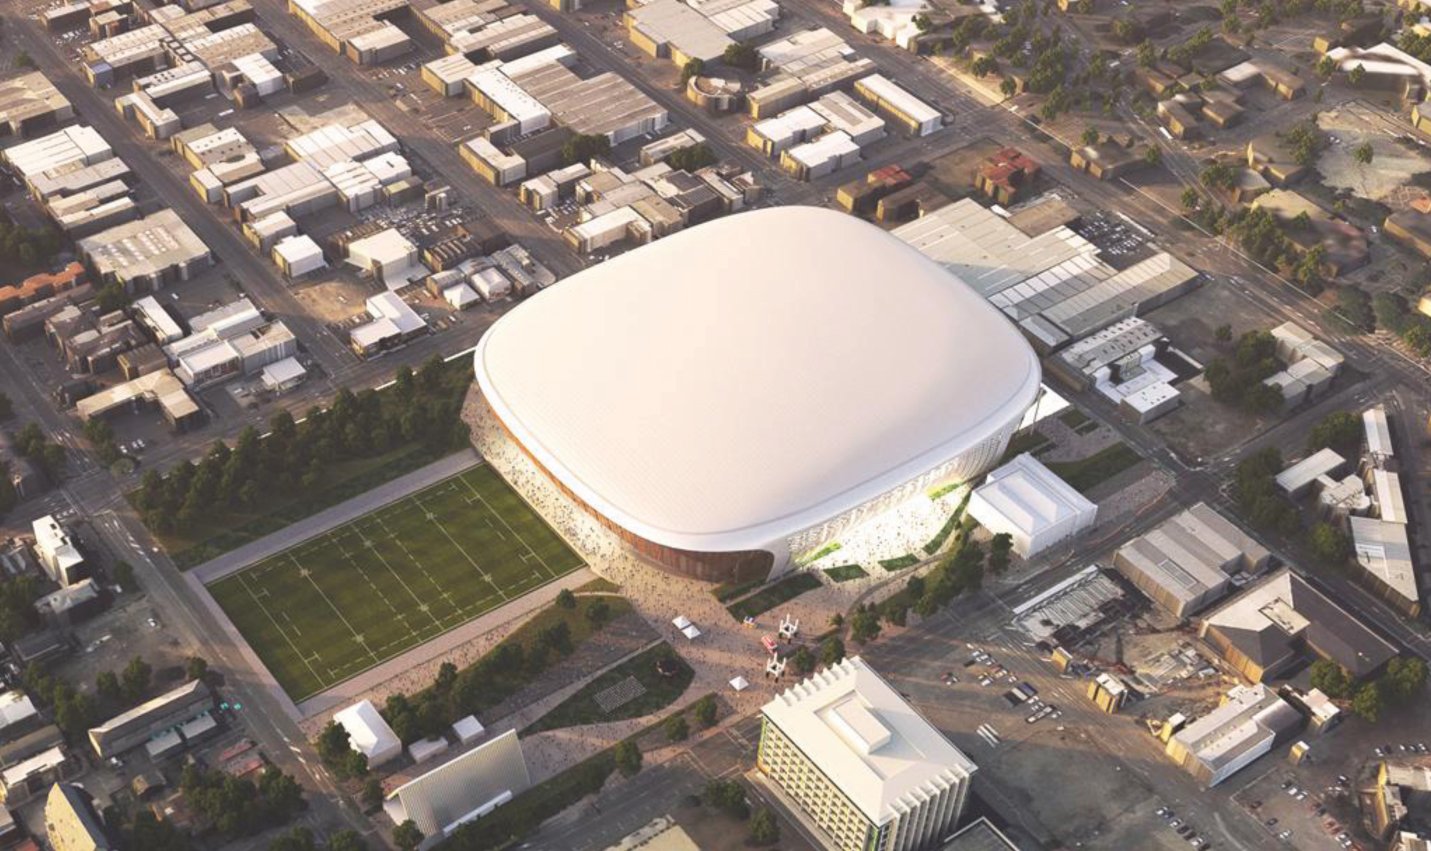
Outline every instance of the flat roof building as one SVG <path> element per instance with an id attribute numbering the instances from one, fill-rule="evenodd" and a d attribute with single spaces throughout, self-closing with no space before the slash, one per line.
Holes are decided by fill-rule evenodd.
<path id="1" fill-rule="evenodd" d="M 1118 271 L 1098 258 L 1099 248 L 1065 225 L 1030 237 L 1007 220 L 970 198 L 936 209 L 892 231 L 895 235 L 918 248 L 969 284 L 1018 325 L 1040 349 L 1051 350 L 1171 301 L 1197 284 L 1197 272 L 1164 251 Z"/>
<path id="2" fill-rule="evenodd" d="M 177 431 L 183 431 L 202 421 L 202 410 L 183 384 L 169 368 L 163 368 L 140 375 L 128 381 L 113 386 L 78 401 L 76 405 L 76 414 L 83 421 L 98 417 L 105 417 L 117 412 L 128 412 L 141 403 L 158 405 L 170 427 Z"/>
<path id="3" fill-rule="evenodd" d="M 907 851 L 923 848 L 947 836 L 961 816 L 977 766 L 860 658 L 851 657 L 831 666 L 779 694 L 762 708 L 762 728 L 756 765 L 765 778 L 815 826 L 825 847 L 846 851 L 873 848 Z"/>
<path id="4" fill-rule="evenodd" d="M 1079 534 L 1095 522 L 1098 507 L 1029 454 L 1024 452 L 1008 463 L 990 472 L 985 483 L 973 491 L 967 508 L 968 514 L 993 534 L 1011 534 L 1015 553 L 1027 558 Z"/>
<path id="5" fill-rule="evenodd" d="M 91 572 L 84 556 L 71 538 L 70 532 L 51 514 L 33 521 L 32 528 L 35 538 L 35 553 L 48 577 L 63 588 L 90 576 Z"/>
<path id="6" fill-rule="evenodd" d="M 872 74 L 856 81 L 854 88 L 856 95 L 903 128 L 913 136 L 926 136 L 943 127 L 941 113 L 881 74 Z"/>
<path id="7" fill-rule="evenodd" d="M 1248 681 L 1259 682 L 1280 675 L 1308 651 L 1337 663 L 1357 679 L 1374 673 L 1397 653 L 1396 648 L 1290 570 L 1283 569 L 1244 589 L 1242 593 L 1200 617 L 1199 635 Z"/>
<path id="8" fill-rule="evenodd" d="M 1302 726 L 1302 717 L 1293 706 L 1263 685 L 1243 686 L 1231 688 L 1217 709 L 1197 719 L 1172 736 L 1167 745 L 1167 754 L 1207 787 L 1215 786 L 1271 750 L 1275 745 L 1285 741 Z"/>
<path id="9" fill-rule="evenodd" d="M 33 71 L 0 81 L 0 136 L 29 136 L 62 123 L 74 117 L 74 111 L 70 103 L 49 80 L 45 75 L 38 71 Z"/>
<path id="10" fill-rule="evenodd" d="M 1205 503 L 1198 503 L 1145 534 L 1126 543 L 1114 555 L 1114 566 L 1148 597 L 1179 617 L 1190 616 L 1222 596 L 1229 586 L 1231 574 L 1239 572 L 1258 573 L 1265 567 L 1270 557 L 1270 552 Z"/>
<path id="11" fill-rule="evenodd" d="M 1395 451 L 1385 407 L 1380 404 L 1365 410 L 1362 414 L 1367 450 L 1374 464 L 1379 465 L 1395 456 Z"/>
<path id="12" fill-rule="evenodd" d="M 119 225 L 78 241 L 76 247 L 79 254 L 93 269 L 101 283 L 120 283 L 128 293 L 157 291 L 174 282 L 186 280 L 213 263 L 209 247 L 188 226 L 176 212 L 166 208 L 139 219 Z"/>
<path id="13" fill-rule="evenodd" d="M 519 305 L 492 326 L 476 348 L 475 363 L 485 422 L 499 423 L 555 482 L 646 557 L 669 569 L 706 578 L 767 575 L 854 525 L 944 480 L 968 480 L 995 463 L 1041 386 L 1037 359 L 1022 338 L 963 283 L 876 227 L 830 210 L 786 206 L 710 221 L 594 267 Z M 819 431 L 809 431 L 811 413 L 829 409 L 838 405 L 878 413 L 869 417 L 825 417 Z M 736 276 L 728 273 L 735 246 L 768 259 Z M 777 357 L 750 349 L 751 340 L 788 340 Z M 690 345 L 689 329 L 693 321 L 712 331 L 698 348 Z M 868 299 L 868 281 L 887 281 L 880 299 Z M 889 345 L 849 346 L 851 335 Z M 593 311 L 613 315 L 618 321 L 590 323 Z M 789 435 L 808 435 L 793 452 Z M 673 263 L 688 271 L 673 283 Z"/>
<path id="14" fill-rule="evenodd" d="M 1351 516 L 1349 520 L 1355 560 L 1361 571 L 1361 578 L 1386 600 L 1409 617 L 1416 617 L 1421 609 L 1415 562 L 1408 538 L 1403 506 L 1402 523 L 1388 517 L 1388 503 L 1378 502 L 1382 512 L 1382 518 Z M 1384 483 L 1385 492 L 1378 488 L 1375 495 L 1378 500 L 1400 501 L 1399 483 Z M 1379 476 L 1386 477 L 1385 471 L 1376 471 Z M 1392 485 L 1397 489 L 1394 495 L 1389 492 Z"/>
<path id="15" fill-rule="evenodd" d="M 726 48 L 736 43 L 726 32 L 694 8 L 679 0 L 653 0 L 627 10 L 624 16 L 633 43 L 654 57 L 670 59 L 678 67 L 683 67 L 693 59 L 709 64 L 721 59 Z"/>
<path id="16" fill-rule="evenodd" d="M 394 292 L 385 292 L 367 298 L 366 306 L 370 321 L 352 328 L 349 332 L 351 346 L 360 356 L 368 357 L 382 350 L 394 347 L 426 332 L 427 326 L 425 320 Z"/>

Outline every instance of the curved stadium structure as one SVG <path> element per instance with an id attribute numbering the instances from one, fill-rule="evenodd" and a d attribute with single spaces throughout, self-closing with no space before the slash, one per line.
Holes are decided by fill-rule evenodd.
<path id="1" fill-rule="evenodd" d="M 558 487 L 639 553 L 664 569 L 713 582 L 768 577 L 851 527 L 939 483 L 973 478 L 997 461 L 1040 388 L 1038 358 L 1013 326 L 965 284 L 906 244 L 868 223 L 823 208 L 781 207 L 730 216 L 681 232 L 586 270 L 527 300 L 497 321 L 481 340 L 473 357 L 481 406 Z"/>

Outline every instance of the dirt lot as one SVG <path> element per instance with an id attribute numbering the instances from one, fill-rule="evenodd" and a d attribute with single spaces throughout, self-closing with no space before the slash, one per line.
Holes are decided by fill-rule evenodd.
<path id="1" fill-rule="evenodd" d="M 1277 324 L 1274 318 L 1246 299 L 1224 281 L 1216 280 L 1144 317 L 1164 332 L 1176 347 L 1205 365 L 1217 357 L 1229 353 L 1238 338 L 1247 331 L 1270 328 Z M 1189 458 L 1203 458 L 1215 456 L 1259 432 L 1280 418 L 1252 416 L 1212 400 L 1204 381 L 1199 377 L 1179 384 L 1184 403 L 1180 408 L 1150 424 L 1152 429 Z M 1217 341 L 1216 327 L 1226 323 L 1232 328 L 1232 341 Z"/>
<path id="2" fill-rule="evenodd" d="M 1030 737 L 1007 748 L 980 754 L 980 763 L 990 763 L 990 773 L 999 778 L 1000 791 L 1016 807 L 1031 810 L 1042 824 L 1058 826 L 1059 836 L 1070 847 L 1169 849 L 1187 847 L 1181 838 L 1165 827 L 1153 812 L 1161 804 L 1148 784 L 1084 732 L 1046 727 Z M 1069 761 L 1077 761 L 1079 784 L 1059 784 L 1058 794 L 1032 794 L 1029 790 L 1046 788 L 1049 777 L 1067 776 Z"/>
<path id="3" fill-rule="evenodd" d="M 142 657 L 152 668 L 156 688 L 178 685 L 183 679 L 183 667 L 191 652 L 163 628 L 165 624 L 144 594 L 127 594 L 118 598 L 114 607 L 104 614 L 76 628 L 74 632 L 79 649 L 74 655 L 56 665 L 56 673 L 77 685 L 79 689 L 92 692 L 95 676 L 106 670 L 119 673 L 133 657 Z"/>
<path id="4" fill-rule="evenodd" d="M 1354 101 L 1318 114 L 1318 126 L 1327 134 L 1329 143 L 1318 160 L 1317 167 L 1326 185 L 1334 189 L 1346 189 L 1363 198 L 1403 208 L 1408 201 L 1407 192 L 1422 193 L 1411 188 L 1414 176 L 1431 170 L 1431 160 L 1421 148 L 1398 141 L 1397 137 L 1404 133 L 1404 122 L 1363 101 Z M 1374 158 L 1372 164 L 1362 165 L 1354 160 L 1354 151 L 1368 141 L 1373 146 Z"/>

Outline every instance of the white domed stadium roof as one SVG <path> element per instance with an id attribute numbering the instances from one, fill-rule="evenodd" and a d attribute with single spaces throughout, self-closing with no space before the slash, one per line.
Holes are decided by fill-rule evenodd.
<path id="1" fill-rule="evenodd" d="M 680 549 L 715 552 L 761 548 L 848 511 L 966 452 L 1017 421 L 1036 398 L 1040 377 L 1036 355 L 1014 327 L 970 288 L 908 245 L 864 221 L 817 207 L 781 207 L 729 216 L 681 232 L 572 276 L 516 307 L 488 330 L 475 352 L 476 376 L 483 394 L 505 425 L 544 467 L 597 511 L 642 538 Z"/>

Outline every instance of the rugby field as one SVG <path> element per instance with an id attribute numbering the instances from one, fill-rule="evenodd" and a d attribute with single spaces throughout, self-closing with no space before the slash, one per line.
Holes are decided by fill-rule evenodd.
<path id="1" fill-rule="evenodd" d="M 482 464 L 213 582 L 208 590 L 291 698 L 299 702 L 581 567 L 581 558 L 489 467 Z"/>

